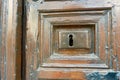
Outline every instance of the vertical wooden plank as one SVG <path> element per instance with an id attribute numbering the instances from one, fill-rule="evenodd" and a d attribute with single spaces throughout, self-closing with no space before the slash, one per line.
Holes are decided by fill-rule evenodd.
<path id="1" fill-rule="evenodd" d="M 1 54 L 1 78 L 2 80 L 6 80 L 6 68 L 7 70 L 6 66 L 7 68 L 6 63 L 6 49 L 5 44 L 6 46 L 5 39 L 6 34 L 7 20 L 7 16 L 9 15 L 4 13 L 8 13 L 7 6 L 8 2 L 7 4 L 7 0 L 2 0 L 2 5 L 0 6 L 2 6 L 1 10 L 2 8 L 1 13 L 1 19 L 2 33 L 2 49 L 1 47 L 2 50 L 0 54 Z"/>
<path id="2" fill-rule="evenodd" d="M 9 80 L 7 79 L 13 80 L 11 79 L 15 80 L 16 73 L 15 72 L 15 56 L 16 58 L 15 49 L 15 43 L 16 45 L 15 41 L 16 43 L 15 38 L 15 33 L 16 31 L 14 27 L 13 29 L 13 23 L 14 19 L 13 21 L 14 17 L 13 19 L 14 13 L 13 9 L 14 10 L 13 8 L 14 2 L 13 0 L 11 1 L 8 0 L 8 22 L 7 26 L 6 39 L 6 59 L 7 65 L 6 63 L 7 68 L 6 72 L 7 78 L 5 79 Z M 10 46 L 12 47 L 9 47 Z M 8 72 L 9 71 L 11 72 Z"/>
<path id="3" fill-rule="evenodd" d="M 100 55 L 99 53 L 100 58 L 104 61 L 106 61 L 105 58 L 106 60 L 105 47 L 105 37 L 106 37 L 105 33 L 105 29 L 106 25 L 105 27 L 105 21 L 104 17 L 100 19 L 102 20 L 99 22 L 99 36 L 98 34 L 99 38 L 99 51 Z"/>
<path id="4" fill-rule="evenodd" d="M 22 24 L 23 16 L 23 1 L 25 0 L 17 0 L 14 2 L 14 6 L 18 6 L 16 8 L 16 12 L 14 12 L 14 15 L 16 15 L 16 20 L 12 21 L 15 22 L 16 22 L 16 36 L 15 34 L 16 45 L 15 49 L 16 53 L 16 59 L 15 57 L 16 64 L 15 62 L 16 66 L 15 65 L 16 68 L 16 80 L 23 80 L 21 78 L 22 70 L 21 69 L 22 65 L 21 60 L 22 54 L 23 54 L 21 50 L 22 46 L 21 42 L 22 38 L 22 26 L 23 22 Z M 15 4 L 16 3 L 18 4 Z"/>
<path id="5" fill-rule="evenodd" d="M 26 45 L 25 43 L 26 49 L 26 80 L 37 80 L 37 62 L 38 64 L 37 59 L 38 55 L 39 51 L 38 53 L 39 49 L 39 47 L 36 47 L 39 45 L 37 41 L 38 41 L 38 35 L 39 37 L 38 32 L 38 11 L 37 11 L 35 6 L 32 4 L 32 6 L 29 2 L 26 8 L 27 12 L 27 22 L 25 23 L 27 23 L 26 27 L 27 25 L 26 29 L 27 27 L 26 34 Z"/>
<path id="6" fill-rule="evenodd" d="M 20 13 L 22 13 L 20 9 L 21 9 L 21 4 L 22 0 L 2 0 L 2 11 L 1 18 L 2 16 L 1 22 L 2 20 L 1 24 L 2 28 L 2 51 L 0 52 L 1 56 L 1 80 L 21 80 L 21 69 L 20 71 L 21 67 L 21 20 L 20 16 L 23 15 Z"/>
<path id="7" fill-rule="evenodd" d="M 120 0 L 119 2 L 118 0 L 119 4 L 118 2 L 117 4 L 113 9 L 113 18 L 112 16 L 113 20 L 113 24 L 112 22 L 113 26 L 113 52 L 114 52 L 113 56 L 114 54 L 113 59 L 113 65 L 116 65 L 112 67 L 114 68 L 118 71 L 120 71 L 120 50 L 119 52 L 120 48 L 120 17 L 119 19 L 120 13 L 120 6 L 116 6 L 119 5 L 120 5 Z M 115 4 L 117 2 L 113 3 Z"/>

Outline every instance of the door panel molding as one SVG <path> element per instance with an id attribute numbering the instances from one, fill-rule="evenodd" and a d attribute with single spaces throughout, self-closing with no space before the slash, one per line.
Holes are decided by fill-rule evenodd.
<path id="1" fill-rule="evenodd" d="M 92 75 L 102 75 L 106 73 L 107 72 L 108 73 L 112 71 L 116 71 L 116 72 L 120 71 L 120 42 L 120 35 L 119 37 L 120 31 L 120 18 L 119 20 L 120 12 L 120 1 L 118 0 L 103 0 L 105 1 L 97 0 L 80 0 L 76 1 L 72 0 L 61 0 L 63 1 L 57 0 L 26 0 L 24 3 L 23 1 L 25 0 L 1 0 L 2 4 L 1 7 L 1 22 L 0 22 L 2 30 L 2 41 L 0 41 L 1 45 L 0 58 L 0 76 L 1 80 L 21 80 L 21 67 L 23 67 L 21 64 L 21 57 L 22 53 L 21 49 L 24 45 L 25 49 L 25 59 L 26 65 L 24 70 L 25 70 L 26 74 L 25 76 L 26 80 L 42 80 L 46 79 L 46 77 L 49 79 L 64 79 L 62 78 L 71 79 L 79 79 L 86 80 L 86 75 L 88 79 Z M 96 43 L 98 39 L 98 43 L 95 44 L 95 50 L 96 54 L 94 54 L 94 58 L 89 55 L 82 55 L 77 58 L 73 55 L 73 60 L 68 61 L 67 59 L 70 59 L 70 56 L 65 56 L 63 59 L 63 55 L 57 54 L 52 55 L 46 50 L 51 48 L 46 45 L 47 46 L 44 46 L 45 49 L 43 51 L 41 50 L 43 46 L 40 44 L 44 44 L 41 42 L 45 42 L 44 39 L 40 39 L 46 35 L 50 33 L 45 34 L 46 28 L 49 33 L 49 26 L 54 27 L 58 25 L 64 26 L 68 25 L 68 23 L 71 25 L 77 24 L 82 25 L 87 24 L 94 24 L 95 28 L 95 33 Z M 25 11 L 27 19 L 26 20 L 26 29 L 24 30 L 26 35 L 26 44 L 22 44 L 22 32 L 23 16 L 23 3 L 26 5 L 24 6 L 26 11 Z M 84 67 L 89 65 L 87 64 L 96 63 L 101 63 L 101 61 L 103 62 L 102 67 L 98 68 L 98 65 L 96 69 L 94 64 L 91 65 L 92 67 L 88 69 Z M 84 15 L 82 14 L 89 15 L 96 14 L 100 16 L 93 16 L 92 18 L 84 17 L 80 16 L 80 15 Z M 82 17 L 85 20 L 75 18 L 76 14 L 78 18 Z M 72 61 L 75 59 L 81 59 L 81 61 Z M 74 63 L 75 64 L 77 65 L 74 66 L 68 66 Z M 63 64 L 67 64 L 65 63 L 70 64 L 65 67 Z M 99 36 L 103 38 L 96 37 L 96 35 L 101 35 Z M 78 63 L 85 64 L 80 66 Z M 44 52 L 46 53 L 46 56 L 43 56 Z M 108 24 L 103 24 L 102 22 L 104 22 Z M 95 73 L 93 72 L 99 72 L 99 74 Z M 97 47 L 100 45 L 102 47 Z M 70 15 L 72 15 L 71 17 L 70 19 Z M 78 66 L 78 68 L 74 67 Z M 50 72 L 47 74 L 45 73 Z M 59 18 L 62 17 L 62 19 Z M 64 23 L 64 25 L 61 24 Z M 107 26 L 108 25 L 108 27 L 104 27 Z M 63 66 L 61 66 L 62 63 Z M 48 27 L 43 27 L 46 26 Z M 95 59 L 96 61 L 93 60 Z"/>
<path id="2" fill-rule="evenodd" d="M 47 67 L 49 69 L 52 71 L 51 69 L 55 68 L 59 68 L 58 65 L 56 66 L 54 65 L 58 64 L 57 62 L 60 62 L 58 58 L 57 60 L 59 61 L 55 61 L 53 58 L 51 61 L 50 56 L 54 56 L 52 52 L 51 45 L 52 44 L 51 41 L 50 36 L 52 29 L 54 26 L 52 25 L 59 25 L 62 23 L 66 24 L 67 26 L 70 22 L 71 25 L 76 24 L 94 24 L 96 28 L 95 29 L 95 36 L 96 40 L 95 55 L 99 57 L 99 60 L 104 62 L 107 67 L 107 69 L 103 69 L 104 68 L 102 66 L 103 71 L 104 72 L 117 70 L 118 72 L 119 62 L 120 62 L 118 58 L 116 57 L 115 57 L 117 61 L 115 61 L 113 60 L 113 56 L 117 55 L 119 58 L 119 54 L 114 52 L 116 49 L 113 37 L 114 37 L 113 33 L 115 29 L 115 24 L 113 24 L 114 20 L 115 20 L 118 25 L 119 23 L 120 22 L 115 19 L 115 14 L 113 13 L 120 13 L 115 10 L 116 9 L 118 9 L 117 3 L 113 1 L 107 1 L 109 0 L 103 1 L 93 0 L 95 1 L 88 0 L 88 2 L 84 1 L 86 0 L 76 1 L 60 1 L 62 2 L 56 1 L 42 1 L 40 0 L 35 2 L 33 1 L 26 1 L 28 2 L 27 11 L 27 29 L 26 34 L 27 32 L 26 47 L 26 64 L 27 62 L 26 69 L 26 79 L 29 80 L 35 79 L 37 80 L 42 78 L 42 79 L 46 77 L 45 75 L 41 73 L 42 68 L 44 72 L 44 69 L 45 71 Z M 51 71 L 51 75 L 50 79 L 54 78 L 53 74 Z M 84 15 L 82 14 L 89 16 L 87 17 L 85 16 L 81 18 L 80 15 Z M 93 13 L 95 16 L 90 18 L 90 15 L 91 17 Z M 73 17 L 76 15 L 80 18 L 77 18 Z M 116 3 L 116 7 L 112 5 Z M 91 72 L 92 69 L 87 69 Z M 50 63 L 46 63 L 47 60 Z M 98 72 L 101 70 L 97 69 Z M 55 70 L 56 72 L 56 69 L 52 70 L 54 71 Z M 62 18 L 62 19 L 60 18 L 61 16 Z M 73 69 L 72 69 L 73 71 L 75 70 Z M 94 71 L 96 70 L 94 69 L 93 69 Z M 98 3 L 100 4 L 95 4 Z M 84 19 L 86 20 L 81 20 Z M 53 63 L 55 62 L 56 64 Z M 65 69 L 68 70 L 70 69 Z M 57 72 L 60 73 L 62 72 Z M 75 23 L 74 21 L 75 19 Z"/>

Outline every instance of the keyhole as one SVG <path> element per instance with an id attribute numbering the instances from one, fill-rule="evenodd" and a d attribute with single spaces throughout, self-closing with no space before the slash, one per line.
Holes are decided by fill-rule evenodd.
<path id="1" fill-rule="evenodd" d="M 73 35 L 71 33 L 69 36 L 69 46 L 73 46 Z"/>

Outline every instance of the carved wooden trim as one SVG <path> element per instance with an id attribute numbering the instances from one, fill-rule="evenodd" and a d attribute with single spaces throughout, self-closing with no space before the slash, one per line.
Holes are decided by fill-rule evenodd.
<path id="1" fill-rule="evenodd" d="M 113 33 L 114 29 L 112 28 L 116 25 L 112 24 L 114 19 L 114 14 L 113 16 L 114 8 L 114 4 L 117 2 L 107 1 L 97 1 L 99 0 L 92 1 L 88 0 L 88 3 L 84 1 L 86 0 L 74 1 L 63 1 L 59 2 L 55 1 L 51 1 L 50 3 L 46 1 L 40 1 L 42 0 L 36 1 L 30 1 L 28 0 L 27 3 L 27 29 L 26 34 L 27 32 L 26 47 L 26 60 L 27 64 L 26 69 L 26 75 L 27 75 L 26 79 L 32 80 L 33 79 L 38 79 L 38 78 L 40 74 L 37 75 L 37 73 L 39 73 L 40 68 L 42 61 L 42 54 L 38 54 L 41 53 L 42 53 L 41 48 L 42 48 L 41 43 L 44 41 L 42 40 L 41 42 L 41 37 L 43 37 L 43 27 L 40 27 L 44 25 L 45 24 L 41 24 L 45 21 L 46 25 L 45 23 L 46 26 L 51 26 L 51 24 L 61 24 L 59 20 L 54 18 L 50 18 L 53 17 L 64 14 L 72 13 L 80 11 L 94 11 L 95 9 L 96 13 L 98 11 L 105 10 L 100 19 L 92 21 L 97 28 L 96 27 L 96 32 L 98 31 L 97 35 L 102 34 L 106 35 L 102 37 L 104 38 L 104 41 L 100 42 L 99 39 L 101 40 L 98 35 L 98 38 L 97 36 L 98 44 L 95 45 L 98 46 L 102 44 L 103 42 L 104 46 L 101 47 L 97 47 L 96 48 L 97 53 L 100 53 L 96 55 L 99 56 L 99 57 L 107 55 L 107 56 L 102 58 L 103 62 L 104 60 L 105 65 L 107 65 L 108 71 L 114 68 L 114 69 L 119 70 L 115 68 L 117 67 L 113 67 L 113 63 L 112 65 L 114 53 L 113 52 Z M 105 49 L 103 53 L 101 52 L 100 51 L 101 48 L 103 49 Z M 101 23 L 105 21 L 108 24 Z M 119 60 L 118 60 L 114 63 L 119 63 Z M 98 32 L 100 31 L 103 31 L 103 33 Z M 101 3 L 99 4 L 94 4 L 96 3 Z M 57 23 L 56 19 L 57 20 L 59 21 Z M 109 51 L 110 54 L 108 54 L 108 51 Z M 109 49 L 108 49 L 108 45 L 109 45 Z M 60 12 L 61 14 L 58 13 Z M 67 20 L 66 23 L 67 25 Z M 110 27 L 105 27 L 108 26 Z M 107 37 L 106 39 L 105 36 Z M 109 41 L 110 43 L 107 42 Z M 100 68 L 99 71 L 101 70 Z M 72 22 L 71 24 L 73 24 Z M 118 53 L 117 55 L 119 55 Z M 73 6 L 74 5 L 76 6 Z M 53 7 L 54 6 L 56 7 Z M 43 16 L 40 16 L 41 15 Z M 49 57 L 49 54 L 48 55 Z"/>
<path id="2" fill-rule="evenodd" d="M 41 35 L 38 35 L 39 28 L 38 23 L 39 25 L 38 20 L 39 20 L 38 16 L 38 12 L 33 5 L 29 5 L 28 3 L 27 12 L 27 25 L 26 29 L 27 27 L 26 36 L 26 46 L 25 44 L 26 50 L 25 48 L 26 52 L 26 80 L 36 80 L 37 78 L 37 74 L 36 70 L 37 70 L 39 64 L 38 63 L 39 59 L 38 56 L 39 58 L 38 53 L 40 52 L 39 49 L 40 45 L 39 47 L 39 36 Z"/>
<path id="3" fill-rule="evenodd" d="M 1 10 L 2 14 L 1 19 L 2 23 L 1 21 L 2 31 L 2 51 L 0 52 L 1 56 L 1 80 L 21 80 L 21 21 L 22 17 L 21 19 L 22 13 L 22 0 L 21 1 L 15 0 L 2 0 L 2 12 Z"/>
<path id="4" fill-rule="evenodd" d="M 91 11 L 93 10 L 88 11 L 90 10 L 85 11 L 87 10 L 72 11 L 74 12 L 70 11 L 66 12 L 66 10 L 64 13 L 64 10 L 62 11 L 55 12 L 51 10 L 50 14 L 49 12 L 43 12 L 43 14 L 40 10 L 41 25 L 44 25 L 39 27 L 41 27 L 41 31 L 40 31 L 42 35 L 42 36 L 47 35 L 47 38 L 41 37 L 41 38 L 43 42 L 41 43 L 41 47 L 40 51 L 43 51 L 40 53 L 41 57 L 40 60 L 44 62 L 44 63 L 40 63 L 45 67 L 53 67 L 54 65 L 55 64 L 49 63 L 45 63 L 46 62 L 41 59 L 48 60 L 46 59 L 50 57 L 48 56 L 50 56 L 54 57 L 54 53 L 50 51 L 52 47 L 51 44 L 53 44 L 50 39 L 50 36 L 53 35 L 51 31 L 53 31 L 53 26 L 56 25 L 64 25 L 62 24 L 66 25 L 70 24 L 72 25 L 77 24 L 81 25 L 79 24 L 93 24 L 97 26 L 95 26 L 96 32 L 96 43 L 99 43 L 97 44 L 96 45 L 96 50 L 94 51 L 97 51 L 92 53 L 96 54 L 91 56 L 93 56 L 97 55 L 101 59 L 104 61 L 105 61 L 104 67 L 102 65 L 102 64 L 98 66 L 100 68 L 107 68 L 111 65 L 109 65 L 111 61 L 107 60 L 109 59 L 108 57 L 108 53 L 104 53 L 107 52 L 109 52 L 104 50 L 106 48 L 103 46 L 101 46 L 101 43 L 107 46 L 108 47 L 109 47 L 107 43 L 107 42 L 106 38 L 107 40 L 108 35 L 106 31 L 106 34 L 101 34 L 104 33 L 105 29 L 109 29 L 107 28 L 112 26 L 108 26 L 109 25 L 111 24 L 111 20 L 110 22 L 109 17 L 112 15 L 109 15 L 106 19 L 105 16 L 109 14 L 110 10 L 110 7 L 109 9 L 103 8 L 96 11 L 96 10 Z M 48 50 L 46 52 L 46 49 L 44 47 L 46 43 L 48 43 L 47 46 L 48 46 Z M 85 65 L 80 65 L 82 66 L 78 65 L 78 66 L 76 64 L 76 67 L 80 66 L 81 67 L 83 67 L 87 65 L 87 64 Z M 57 67 L 63 66 L 61 63 L 60 65 L 55 65 L 56 68 Z M 106 24 L 103 22 L 108 22 L 107 20 L 109 20 L 109 21 L 108 25 L 104 25 Z M 93 65 L 89 65 L 89 67 L 94 67 Z M 102 35 L 105 35 L 105 37 L 102 37 Z M 46 55 L 49 55 L 45 57 L 42 57 Z M 106 40 L 106 43 L 101 41 L 105 41 Z M 99 42 L 99 39 L 103 39 L 101 40 Z M 102 57 L 106 56 L 107 57 L 103 58 Z M 100 51 L 104 51 L 105 52 L 100 52 Z M 95 66 L 96 67 L 97 69 L 97 66 Z M 42 32 L 43 30 L 43 34 Z M 47 34 L 46 32 L 47 30 Z M 99 25 L 96 25 L 97 24 Z"/>

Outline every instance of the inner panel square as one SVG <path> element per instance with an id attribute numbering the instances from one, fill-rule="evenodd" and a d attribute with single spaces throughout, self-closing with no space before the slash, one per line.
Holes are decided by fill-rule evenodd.
<path id="1" fill-rule="evenodd" d="M 64 48 L 68 49 L 72 49 L 71 48 L 75 49 L 79 48 L 77 49 L 88 48 L 88 50 L 91 46 L 91 30 L 89 29 L 79 29 L 77 30 L 73 29 L 75 30 L 71 29 L 73 30 L 64 31 L 64 30 L 59 32 L 59 48 L 66 49 Z"/>
<path id="2" fill-rule="evenodd" d="M 68 54 L 72 55 L 81 54 L 86 54 L 95 53 L 95 25 L 91 24 L 87 25 L 57 25 L 53 26 L 53 49 L 54 53 L 63 54 Z"/>

